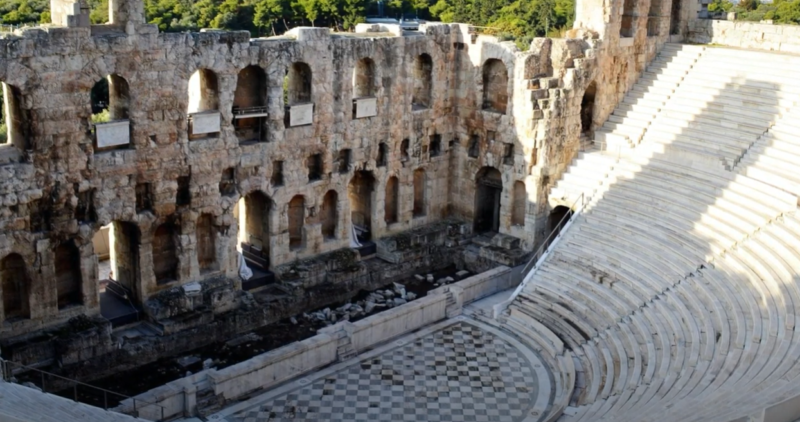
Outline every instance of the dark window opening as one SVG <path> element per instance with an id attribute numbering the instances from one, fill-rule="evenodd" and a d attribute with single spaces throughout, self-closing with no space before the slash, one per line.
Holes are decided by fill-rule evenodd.
<path id="1" fill-rule="evenodd" d="M 348 173 L 350 169 L 351 159 L 351 149 L 344 149 L 339 152 L 338 157 L 338 169 L 339 173 Z"/>
<path id="2" fill-rule="evenodd" d="M 185 205 L 189 205 L 191 202 L 190 176 L 181 176 L 177 178 L 178 187 L 176 197 L 176 205 L 181 206 Z"/>
<path id="3" fill-rule="evenodd" d="M 384 167 L 387 165 L 388 157 L 388 146 L 384 143 L 380 143 L 378 149 L 378 156 L 376 160 L 376 167 Z"/>
<path id="4" fill-rule="evenodd" d="M 223 171 L 219 185 L 219 190 L 221 195 L 226 196 L 233 196 L 236 194 L 235 173 L 234 168 L 228 168 Z"/>
<path id="5" fill-rule="evenodd" d="M 136 209 L 137 213 L 139 213 L 152 210 L 154 203 L 154 196 L 152 191 L 152 187 L 150 183 L 140 183 L 135 186 L 136 204 Z"/>
<path id="6" fill-rule="evenodd" d="M 94 204 L 95 190 L 91 189 L 83 192 L 77 192 L 78 187 L 76 183 L 75 189 L 77 193 L 78 202 L 75 209 L 75 217 L 78 222 L 83 223 L 96 221 L 96 212 Z"/>
<path id="7" fill-rule="evenodd" d="M 284 162 L 282 161 L 273 161 L 272 169 L 271 182 L 272 186 L 283 186 L 284 184 L 283 166 Z"/>
<path id="8" fill-rule="evenodd" d="M 401 143 L 400 149 L 401 161 L 408 161 L 409 159 L 409 154 L 410 140 L 408 139 L 403 139 Z"/>
<path id="9" fill-rule="evenodd" d="M 474 134 L 470 136 L 470 141 L 468 151 L 468 156 L 471 158 L 476 158 L 479 156 L 480 148 L 480 138 L 478 134 Z"/>
<path id="10" fill-rule="evenodd" d="M 430 139 L 430 149 L 429 149 L 431 157 L 435 157 L 441 155 L 442 151 L 441 144 L 441 135 L 437 134 L 433 134 Z"/>
<path id="11" fill-rule="evenodd" d="M 317 181 L 322 179 L 323 171 L 323 167 L 322 154 L 319 153 L 311 155 L 307 160 L 306 163 L 308 170 L 308 178 L 309 182 Z"/>
<path id="12" fill-rule="evenodd" d="M 514 144 L 509 143 L 505 143 L 504 146 L 503 161 L 504 165 L 513 165 L 514 161 Z"/>

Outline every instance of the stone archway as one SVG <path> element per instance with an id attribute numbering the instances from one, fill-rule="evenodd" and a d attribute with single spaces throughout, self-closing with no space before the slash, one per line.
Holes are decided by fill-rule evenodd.
<path id="1" fill-rule="evenodd" d="M 474 231 L 479 233 L 482 232 L 495 232 L 499 231 L 500 212 L 501 204 L 501 195 L 503 190 L 501 173 L 496 168 L 490 167 L 484 167 L 477 173 L 476 180 L 474 223 Z"/>
<path id="2" fill-rule="evenodd" d="M 350 204 L 351 216 L 351 223 L 356 232 L 358 241 L 363 242 L 370 241 L 372 229 L 371 223 L 372 215 L 372 196 L 374 189 L 375 179 L 371 171 L 357 171 L 351 179 L 348 186 L 348 196 Z"/>

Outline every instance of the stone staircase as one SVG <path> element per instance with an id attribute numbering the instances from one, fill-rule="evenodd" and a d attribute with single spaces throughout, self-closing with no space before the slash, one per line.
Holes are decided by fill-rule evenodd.
<path id="1" fill-rule="evenodd" d="M 582 194 L 592 199 L 535 272 L 498 320 L 503 327 L 518 334 L 542 355 L 555 377 L 555 402 L 540 420 L 637 422 L 650 421 L 730 421 L 753 415 L 770 406 L 800 396 L 800 335 L 794 334 L 800 311 L 800 214 L 798 210 L 800 139 L 794 106 L 799 92 L 787 69 L 800 63 L 800 58 L 690 46 L 669 45 L 650 69 L 660 69 L 644 76 L 615 113 L 617 117 L 598 132 L 595 145 L 618 145 L 625 151 L 615 156 L 605 147 L 580 154 L 550 194 L 551 205 L 565 205 Z M 631 106 L 634 96 L 643 111 Z"/>
<path id="2" fill-rule="evenodd" d="M 627 94 L 606 122 L 595 134 L 595 142 L 607 144 L 610 150 L 617 148 L 632 148 L 640 142 L 656 118 L 667 105 L 687 75 L 704 51 L 706 47 L 671 44 L 666 44 L 640 78 L 638 82 Z"/>

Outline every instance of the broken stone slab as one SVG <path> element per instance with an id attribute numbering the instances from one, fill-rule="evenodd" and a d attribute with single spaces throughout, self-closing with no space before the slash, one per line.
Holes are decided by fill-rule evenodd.
<path id="1" fill-rule="evenodd" d="M 407 303 L 408 302 L 404 299 L 400 298 L 396 298 L 393 300 L 394 306 L 399 306 Z"/>
<path id="2" fill-rule="evenodd" d="M 207 359 L 203 362 L 203 369 L 207 369 L 211 368 L 214 364 L 214 362 L 211 358 Z"/>
<path id="3" fill-rule="evenodd" d="M 291 323 L 295 325 L 298 323 L 297 319 L 295 317 L 291 317 L 290 320 Z"/>
<path id="4" fill-rule="evenodd" d="M 423 281 L 425 280 L 425 276 L 418 274 L 416 274 L 415 277 L 418 281 Z"/>
<path id="5" fill-rule="evenodd" d="M 252 342 L 257 341 L 262 339 L 262 337 L 254 333 L 247 333 L 247 334 L 240 336 L 229 341 L 225 343 L 227 347 L 235 347 L 248 342 Z M 196 359 L 199 361 L 199 358 Z"/>
<path id="6" fill-rule="evenodd" d="M 469 273 L 470 272 L 465 270 L 461 270 L 456 273 L 456 276 L 461 278 L 467 276 Z"/>
<path id="7" fill-rule="evenodd" d="M 434 281 L 434 276 L 432 274 L 428 274 L 426 277 L 426 279 L 429 283 L 433 283 Z"/>
<path id="8" fill-rule="evenodd" d="M 406 295 L 406 299 L 409 301 L 411 301 L 417 298 L 417 296 L 416 294 L 412 292 L 408 292 Z"/>
<path id="9" fill-rule="evenodd" d="M 202 285 L 198 282 L 191 282 L 193 283 L 188 283 L 182 286 L 182 288 L 184 292 L 187 296 L 192 296 L 200 294 L 202 290 Z"/>
<path id="10" fill-rule="evenodd" d="M 181 357 L 176 360 L 176 363 L 183 368 L 186 368 L 198 362 L 200 362 L 200 357 L 192 355 L 190 356 L 185 356 Z"/>

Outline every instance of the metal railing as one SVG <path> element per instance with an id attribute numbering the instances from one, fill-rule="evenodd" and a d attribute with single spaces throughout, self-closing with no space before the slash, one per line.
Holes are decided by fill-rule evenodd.
<path id="1" fill-rule="evenodd" d="M 500 304 L 496 307 L 495 314 L 499 315 L 517 296 L 521 292 L 550 253 L 552 248 L 562 236 L 566 230 L 584 210 L 587 205 L 593 200 L 597 192 L 594 190 L 588 198 L 586 192 L 582 192 L 578 198 L 569 206 L 570 212 L 564 215 L 550 232 L 544 241 L 528 261 L 519 273 L 518 278 L 519 282 L 517 287 L 508 300 Z M 587 150 L 589 146 L 596 147 L 601 151 L 609 151 L 610 145 L 603 141 L 593 141 L 587 144 L 580 143 L 579 150 L 583 152 Z M 622 146 L 617 146 L 616 162 L 620 162 Z"/>
<path id="2" fill-rule="evenodd" d="M 46 380 L 50 378 L 51 392 L 61 397 L 68 398 L 70 386 L 72 390 L 71 398 L 75 401 L 101 408 L 106 411 L 122 413 L 113 409 L 116 405 L 125 400 L 132 400 L 132 416 L 139 417 L 139 411 L 147 407 L 155 407 L 156 413 L 160 413 L 160 417 L 157 421 L 165 421 L 165 406 L 132 397 L 94 386 L 38 369 L 7 360 L 0 360 L 0 370 L 4 381 L 14 383 L 15 373 L 31 372 L 35 375 L 31 377 L 26 377 L 25 381 L 30 382 L 35 385 L 44 393 L 48 393 Z M 40 385 L 36 385 L 35 381 L 39 381 Z"/>

